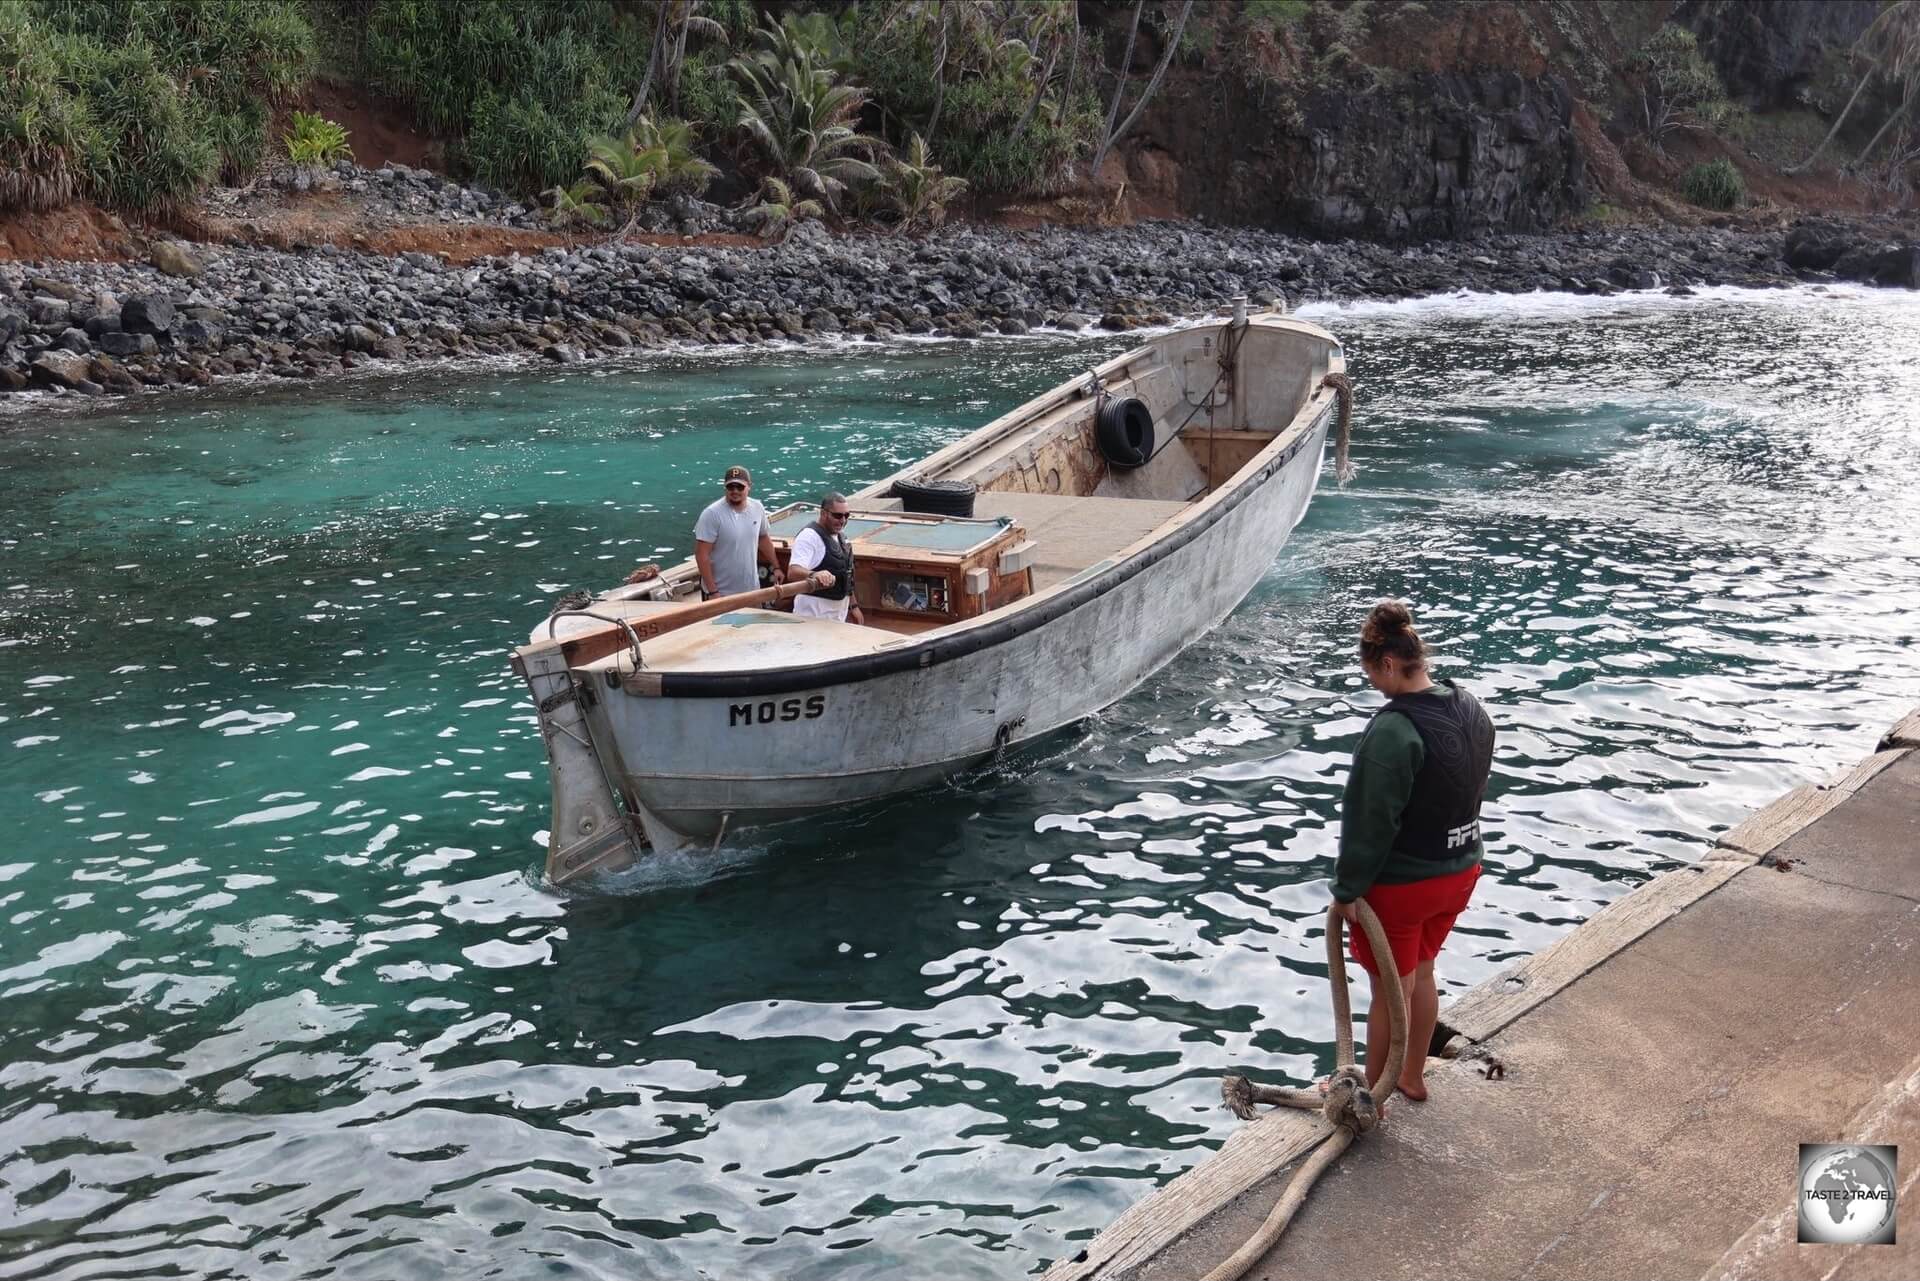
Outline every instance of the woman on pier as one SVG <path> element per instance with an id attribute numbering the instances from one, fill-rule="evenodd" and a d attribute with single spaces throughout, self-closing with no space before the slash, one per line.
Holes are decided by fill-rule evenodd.
<path id="1" fill-rule="evenodd" d="M 1408 1005 L 1408 1053 L 1397 1086 L 1411 1100 L 1425 1099 L 1424 1061 L 1438 1019 L 1434 961 L 1478 879 L 1482 852 L 1480 815 L 1493 755 L 1494 729 L 1480 702 L 1450 679 L 1436 684 L 1427 673 L 1427 652 L 1405 604 L 1383 600 L 1374 606 L 1361 631 L 1358 654 L 1366 676 L 1389 701 L 1375 713 L 1357 749 L 1343 798 L 1341 836 L 1332 893 L 1336 911 L 1347 921 L 1350 952 L 1374 979 L 1375 1012 L 1369 1014 L 1366 1062 L 1368 1085 L 1374 1088 L 1389 1051 L 1390 1020 L 1376 1011 L 1381 994 L 1378 963 L 1358 922 L 1354 899 L 1364 898 L 1382 923 Z"/>

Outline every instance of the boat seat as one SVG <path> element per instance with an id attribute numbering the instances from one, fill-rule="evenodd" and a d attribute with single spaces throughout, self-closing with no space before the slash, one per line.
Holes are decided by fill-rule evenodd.
<path id="1" fill-rule="evenodd" d="M 976 496 L 975 515 L 982 518 L 1006 516 L 1025 529 L 1027 537 L 1036 544 L 1031 565 L 1034 592 L 1043 591 L 1110 557 L 1190 506 L 1185 502 L 983 491 Z"/>

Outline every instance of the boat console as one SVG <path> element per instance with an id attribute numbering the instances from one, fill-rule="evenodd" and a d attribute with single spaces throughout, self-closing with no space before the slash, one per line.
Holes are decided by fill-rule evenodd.
<path id="1" fill-rule="evenodd" d="M 984 519 L 856 509 L 843 532 L 855 550 L 854 595 L 869 625 L 909 634 L 972 618 L 1027 596 L 1033 589 L 1031 563 L 1035 548 L 1018 523 L 1006 516 Z M 788 565 L 793 541 L 818 514 L 813 505 L 792 505 L 768 514 L 771 533 L 783 569 Z"/>

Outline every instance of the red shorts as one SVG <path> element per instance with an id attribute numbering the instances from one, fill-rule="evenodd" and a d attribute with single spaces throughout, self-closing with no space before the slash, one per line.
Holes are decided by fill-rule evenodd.
<path id="1" fill-rule="evenodd" d="M 1436 958 L 1456 919 L 1467 905 L 1481 870 L 1478 863 L 1451 875 L 1398 884 L 1377 884 L 1362 897 L 1379 917 L 1399 974 L 1410 974 L 1422 963 Z M 1349 954 L 1372 976 L 1379 973 L 1364 930 L 1356 924 L 1347 926 Z"/>

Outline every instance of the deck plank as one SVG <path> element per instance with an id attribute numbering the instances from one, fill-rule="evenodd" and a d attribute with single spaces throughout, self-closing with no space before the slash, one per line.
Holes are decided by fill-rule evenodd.
<path id="1" fill-rule="evenodd" d="M 1113 1277 L 1146 1262 L 1208 1216 L 1278 1170 L 1304 1156 L 1333 1130 L 1317 1113 L 1280 1107 L 1239 1129 L 1217 1151 L 1158 1192 L 1134 1204 L 1077 1256 L 1056 1261 L 1044 1275 L 1042 1281 L 1089 1281 L 1097 1277 Z"/>
<path id="2" fill-rule="evenodd" d="M 976 496 L 975 514 L 981 517 L 1007 516 L 1024 528 L 1037 547 L 1033 568 L 1035 592 L 1042 591 L 1107 558 L 1168 521 L 1191 505 L 1184 502 L 984 491 Z"/>

